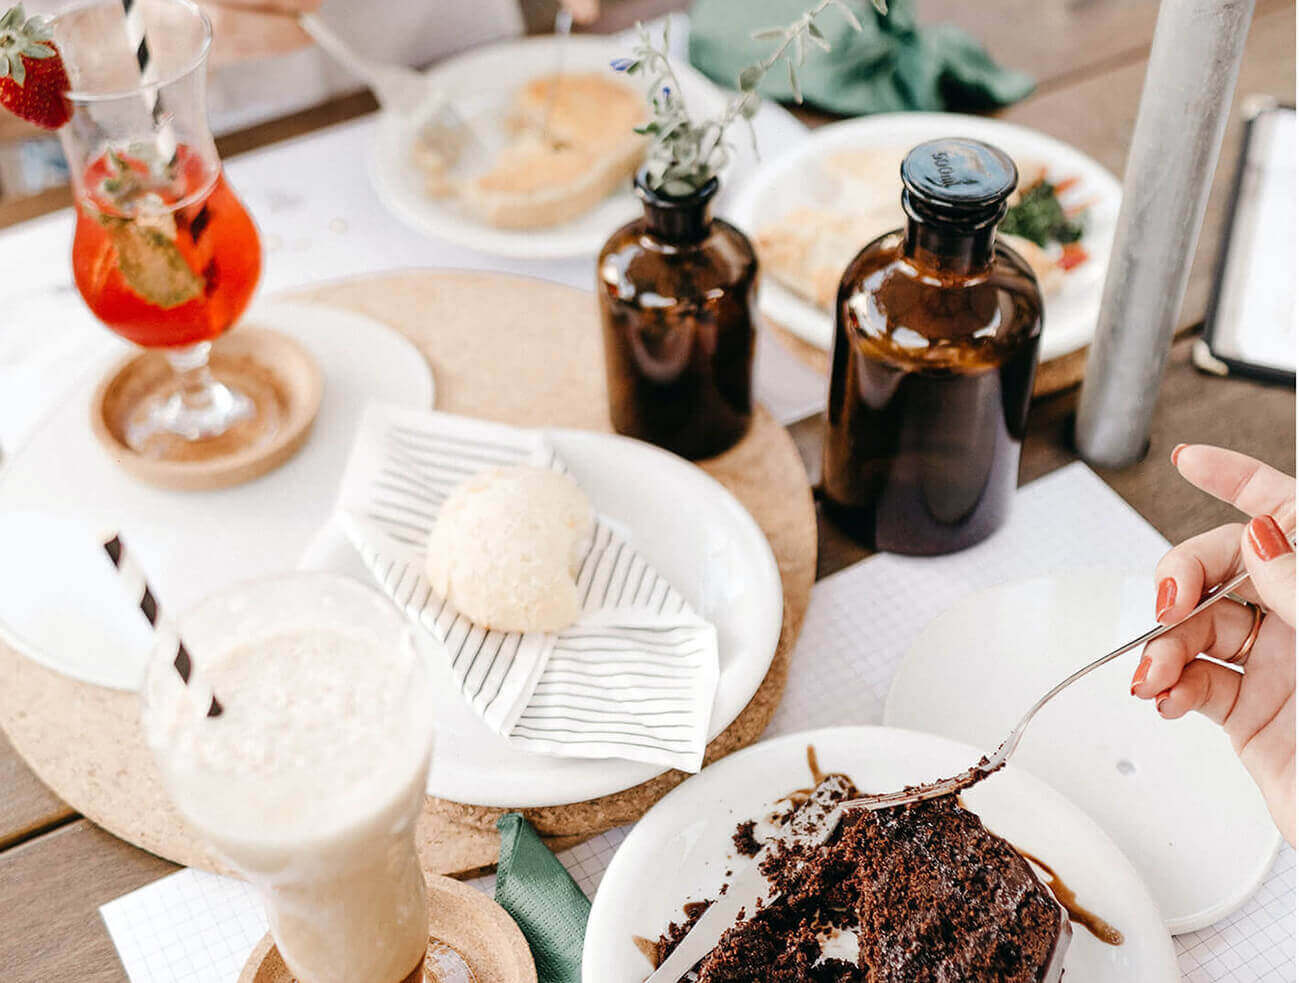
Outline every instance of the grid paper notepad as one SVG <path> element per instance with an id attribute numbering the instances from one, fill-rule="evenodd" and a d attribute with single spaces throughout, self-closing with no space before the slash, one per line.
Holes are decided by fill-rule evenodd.
<path id="1" fill-rule="evenodd" d="M 909 639 L 935 615 L 974 590 L 1072 567 L 1107 565 L 1145 569 L 1166 549 L 1166 542 L 1085 466 L 1076 463 L 1034 483 L 1020 493 L 1008 535 L 1024 527 L 1037 531 L 1040 560 L 1026 560 L 1019 550 L 988 549 L 945 558 L 944 582 L 929 592 L 911 592 L 918 609 L 901 614 L 896 605 L 863 605 L 868 586 L 882 575 L 900 583 L 919 576 L 930 561 L 892 556 L 875 557 L 819 582 L 814 589 L 784 698 L 767 736 L 838 724 L 879 722 L 891 678 Z M 231 934 L 227 943 L 199 941 L 199 933 L 178 928 L 177 923 L 209 903 L 224 913 L 234 894 L 219 878 L 184 871 L 126 896 L 101 909 L 133 983 L 160 980 L 233 983 L 237 975 L 215 964 L 207 976 L 164 975 L 169 964 L 189 970 L 208 959 L 207 950 L 244 946 L 245 957 L 259 936 Z M 1207 928 L 1174 938 L 1179 967 L 1186 983 L 1291 983 L 1295 978 L 1295 851 L 1285 846 L 1258 891 L 1236 913 Z M 593 895 L 611 857 L 631 827 L 606 832 L 559 855 L 586 894 Z M 873 646 L 868 659 L 851 642 L 866 619 L 876 634 L 887 634 L 897 644 Z M 906 619 L 885 632 L 879 618 L 891 616 Z M 472 883 L 490 894 L 495 879 L 486 876 Z M 238 902 L 256 908 L 249 891 Z M 141 942 L 158 938 L 151 948 Z"/>

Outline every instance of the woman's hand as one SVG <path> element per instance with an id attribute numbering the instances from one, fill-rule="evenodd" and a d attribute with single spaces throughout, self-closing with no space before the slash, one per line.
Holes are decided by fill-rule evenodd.
<path id="1" fill-rule="evenodd" d="M 290 52 L 309 45 L 311 40 L 298 24 L 297 15 L 312 12 L 319 8 L 322 0 L 201 0 L 201 5 L 212 23 L 214 36 L 212 63 L 220 65 L 240 60 Z"/>
<path id="2" fill-rule="evenodd" d="M 1246 606 L 1226 599 L 1149 644 L 1132 680 L 1132 695 L 1154 700 L 1160 715 L 1171 720 L 1195 709 L 1223 727 L 1266 801 L 1274 821 L 1289 843 L 1295 844 L 1295 649 L 1296 557 L 1288 539 L 1295 527 L 1295 479 L 1243 454 L 1207 445 L 1181 445 L 1173 451 L 1173 463 L 1189 482 L 1251 516 L 1250 522 L 1228 524 L 1187 540 L 1167 553 L 1156 567 L 1158 621 L 1169 624 L 1188 614 L 1208 589 L 1247 569 L 1252 580 L 1238 593 L 1266 609 L 1252 647 L 1242 654 L 1254 625 L 1254 612 Z M 1200 653 L 1243 666 L 1244 673 L 1195 657 Z"/>

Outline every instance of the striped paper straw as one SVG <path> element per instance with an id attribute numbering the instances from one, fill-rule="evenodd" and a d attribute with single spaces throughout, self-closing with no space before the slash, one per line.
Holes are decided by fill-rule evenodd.
<path id="1" fill-rule="evenodd" d="M 139 69 L 142 86 L 147 86 L 154 78 L 155 73 L 145 28 L 141 0 L 121 0 L 124 16 L 127 39 L 135 54 Z M 177 142 L 170 120 L 162 106 L 159 90 L 147 87 L 142 89 L 142 98 L 154 124 L 160 158 L 170 165 L 176 161 Z"/>
<path id="2" fill-rule="evenodd" d="M 157 636 L 168 633 L 176 638 L 176 652 L 171 662 L 181 680 L 195 695 L 198 703 L 206 696 L 208 705 L 206 717 L 219 717 L 223 712 L 223 708 L 216 696 L 209 691 L 195 673 L 192 659 L 184 643 L 159 607 L 156 597 L 145 578 L 142 570 L 127 551 L 120 537 L 116 535 L 102 544 L 106 553 L 133 595 L 139 597 L 138 606 Z"/>

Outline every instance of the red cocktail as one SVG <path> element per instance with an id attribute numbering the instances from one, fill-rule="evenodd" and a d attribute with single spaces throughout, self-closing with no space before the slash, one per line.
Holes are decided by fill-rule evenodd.
<path id="1" fill-rule="evenodd" d="M 145 161 L 112 152 L 103 154 L 88 167 L 77 204 L 77 221 L 72 253 L 73 271 L 77 286 L 92 312 L 112 330 L 142 347 L 177 347 L 213 340 L 232 326 L 244 311 L 260 276 L 261 253 L 256 227 L 218 169 L 214 175 L 201 157 L 181 146 L 168 176 L 156 181 Z"/>
<path id="2" fill-rule="evenodd" d="M 206 62 L 212 39 L 211 26 L 192 0 L 88 0 L 55 17 L 51 42 L 66 66 L 68 88 L 61 96 L 67 113 L 58 129 L 72 175 L 77 213 L 72 255 L 74 281 L 91 311 L 113 331 L 136 344 L 161 351 L 172 370 L 134 392 L 123 421 L 123 439 L 139 453 L 160 458 L 195 459 L 192 443 L 220 437 L 240 425 L 236 441 L 243 444 L 276 428 L 272 405 L 244 394 L 234 378 L 214 375 L 208 365 L 211 343 L 236 324 L 248 304 L 260 276 L 261 250 L 255 224 L 226 183 L 205 114 Z"/>

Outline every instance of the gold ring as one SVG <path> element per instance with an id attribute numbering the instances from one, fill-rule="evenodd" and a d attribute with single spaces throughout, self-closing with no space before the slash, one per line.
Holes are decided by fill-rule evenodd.
<path id="1" fill-rule="evenodd" d="M 1243 666 L 1247 660 L 1254 646 L 1259 635 L 1264 614 L 1263 608 L 1253 602 L 1241 601 L 1243 605 L 1252 611 L 1253 617 L 1251 628 L 1237 651 L 1230 657 L 1225 660 L 1228 664 L 1235 664 Z"/>

